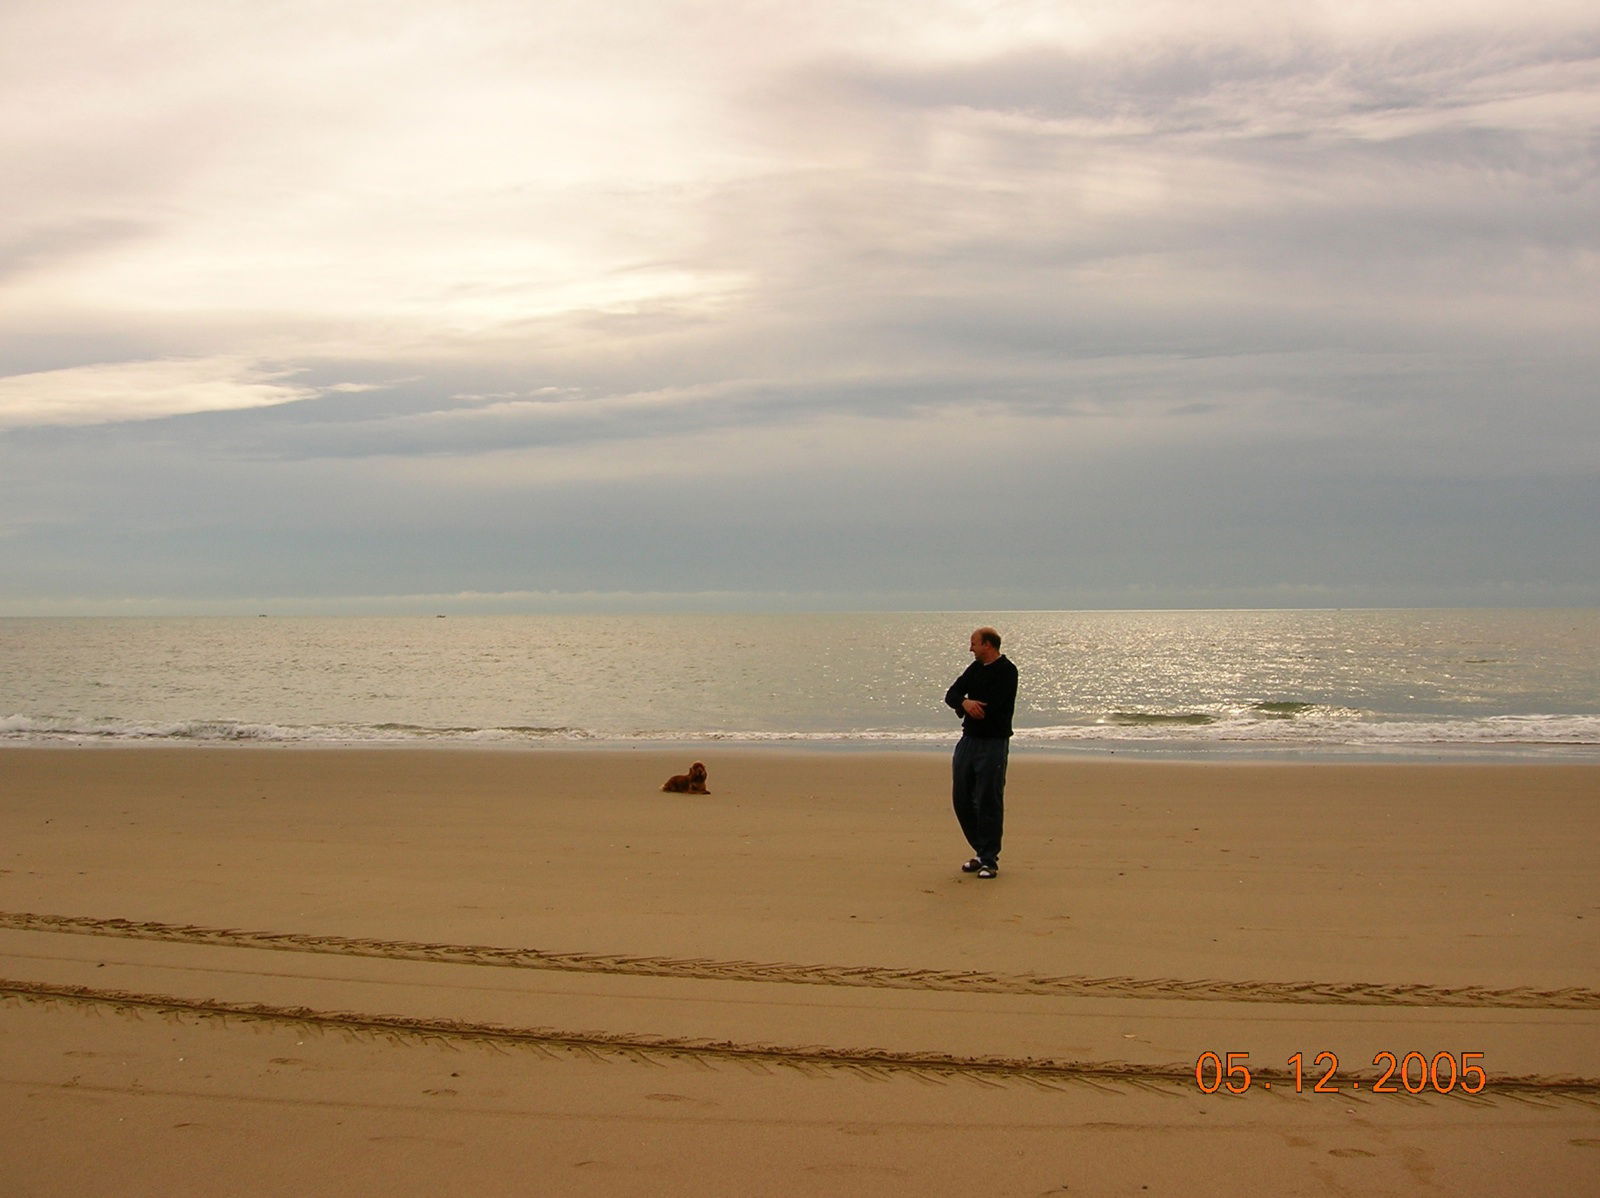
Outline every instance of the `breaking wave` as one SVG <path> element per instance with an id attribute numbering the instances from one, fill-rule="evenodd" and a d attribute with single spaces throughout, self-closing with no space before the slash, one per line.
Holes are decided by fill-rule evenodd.
<path id="1" fill-rule="evenodd" d="M 1119 710 L 1046 727 L 1018 727 L 1015 744 L 1083 749 L 1152 746 L 1202 749 L 1208 746 L 1257 746 L 1264 748 L 1396 749 L 1441 747 L 1480 748 L 1531 746 L 1600 747 L 1600 715 L 1504 715 L 1469 718 L 1387 717 L 1354 709 L 1297 703 L 1260 703 L 1229 710 L 1171 712 Z M 397 745 L 414 744 L 520 746 L 638 742 L 695 742 L 916 747 L 949 744 L 955 728 L 866 728 L 809 730 L 649 729 L 605 730 L 566 726 L 431 726 L 405 723 L 296 725 L 215 719 L 168 722 L 64 719 L 17 714 L 0 718 L 0 744 L 202 744 Z"/>
<path id="2" fill-rule="evenodd" d="M 15 715 L 0 719 L 0 741 L 259 743 L 403 743 L 424 741 L 505 742 L 588 739 L 593 735 L 581 729 L 560 727 L 432 727 L 399 723 L 294 725 L 240 722 L 229 720 L 196 720 L 165 723 L 156 722 L 78 721 Z"/>

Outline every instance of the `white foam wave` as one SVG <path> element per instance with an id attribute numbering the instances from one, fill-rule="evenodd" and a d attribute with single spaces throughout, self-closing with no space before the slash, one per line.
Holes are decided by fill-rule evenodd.
<path id="1" fill-rule="evenodd" d="M 1018 731 L 1019 739 L 1047 741 L 1170 742 L 1239 742 L 1349 746 L 1512 745 L 1557 745 L 1600 746 L 1600 715 L 1538 715 L 1432 719 L 1384 718 L 1340 708 L 1325 708 L 1289 719 L 1240 715 L 1190 720 L 1153 718 L 1146 721 L 1104 721 Z"/>
<path id="2" fill-rule="evenodd" d="M 319 743 L 407 743 L 421 741 L 508 742 L 556 739 L 588 739 L 590 734 L 581 729 L 516 727 L 500 728 L 435 728 L 398 724 L 366 725 L 344 724 L 312 725 L 287 725 L 220 720 L 199 720 L 164 722 L 68 720 L 14 715 L 0 719 L 0 741 L 45 742 L 80 742 Z"/>
<path id="3" fill-rule="evenodd" d="M 1349 709 L 1305 707 L 1286 719 L 1280 712 L 1255 709 L 1183 713 L 1115 713 L 1077 723 L 1017 730 L 1016 744 L 1089 746 L 1105 745 L 1255 745 L 1265 748 L 1301 746 L 1344 748 L 1575 746 L 1600 748 L 1600 715 L 1564 714 L 1497 716 L 1474 718 L 1386 718 Z M 505 745 L 575 742 L 673 742 L 696 741 L 757 744 L 814 744 L 845 743 L 892 746 L 949 743 L 956 729 L 744 730 L 653 730 L 603 731 L 572 727 L 432 727 L 397 723 L 292 725 L 225 720 L 149 721 L 79 720 L 15 714 L 0 718 L 0 743 L 80 743 L 397 744 L 442 743 Z"/>

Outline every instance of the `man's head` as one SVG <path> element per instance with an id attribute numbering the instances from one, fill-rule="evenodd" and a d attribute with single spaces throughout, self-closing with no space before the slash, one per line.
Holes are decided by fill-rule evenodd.
<path id="1" fill-rule="evenodd" d="M 998 659 L 1000 652 L 1001 636 L 994 628 L 985 626 L 979 628 L 972 633 L 970 647 L 975 659 L 981 664 L 987 665 Z"/>

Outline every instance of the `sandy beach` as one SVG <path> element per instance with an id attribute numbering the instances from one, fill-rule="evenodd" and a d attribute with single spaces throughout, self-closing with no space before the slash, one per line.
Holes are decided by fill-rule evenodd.
<path id="1" fill-rule="evenodd" d="M 965 877 L 943 753 L 787 753 L 705 746 L 710 796 L 658 792 L 692 757 L 662 750 L 503 751 L 317 748 L 19 748 L 0 751 L 0 1083 L 10 1115 L 0 1131 L 0 1188 L 15 1195 L 342 1194 L 1562 1194 L 1600 1192 L 1600 765 L 1162 764 L 1013 755 L 1001 877 Z"/>

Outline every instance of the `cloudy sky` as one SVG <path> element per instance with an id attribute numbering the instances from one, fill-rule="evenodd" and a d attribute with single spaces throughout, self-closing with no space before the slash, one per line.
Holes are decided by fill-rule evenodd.
<path id="1" fill-rule="evenodd" d="M 1591 0 L 1467 0 L 1369 3 L 645 0 L 7 0 L 0 26 L 0 613 L 532 610 L 551 608 L 1008 608 L 1600 603 L 1600 25 Z"/>

